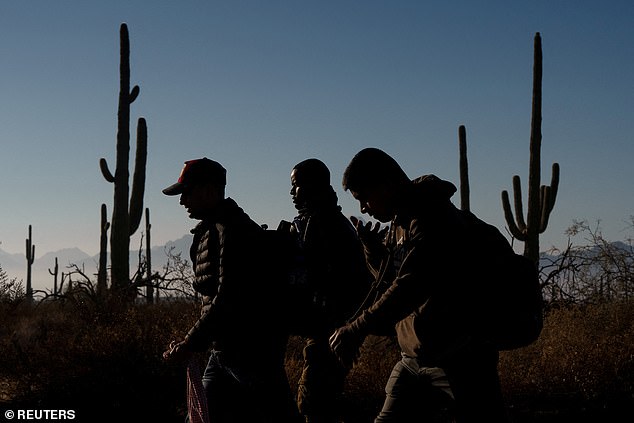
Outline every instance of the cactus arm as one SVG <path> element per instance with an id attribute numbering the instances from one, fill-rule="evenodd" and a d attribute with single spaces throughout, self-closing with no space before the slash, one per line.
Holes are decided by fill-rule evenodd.
<path id="1" fill-rule="evenodd" d="M 115 179 L 108 167 L 108 165 L 106 159 L 102 158 L 101 158 L 99 162 L 101 171 L 103 175 L 107 182 L 114 183 Z"/>
<path id="2" fill-rule="evenodd" d="M 138 85 L 135 85 L 132 89 L 129 94 L 129 103 L 131 104 L 135 101 L 138 96 L 140 92 L 140 89 Z"/>
<path id="3" fill-rule="evenodd" d="M 35 246 L 32 242 L 32 227 L 33 226 L 29 225 L 28 232 L 28 239 L 26 239 L 26 256 L 27 262 L 30 266 L 34 263 L 35 253 Z"/>
<path id="4" fill-rule="evenodd" d="M 549 218 L 550 212 L 548 206 L 550 202 L 551 192 L 551 187 L 545 185 L 541 187 L 540 193 L 540 197 L 542 201 L 540 207 L 540 220 L 539 233 L 543 233 L 547 226 Z"/>
<path id="5" fill-rule="evenodd" d="M 548 203 L 548 211 L 549 213 L 553 210 L 558 190 L 560 171 L 559 164 L 555 162 L 552 166 L 552 171 L 550 188 L 551 188 L 550 196 L 550 200 Z"/>
<path id="6" fill-rule="evenodd" d="M 518 175 L 514 175 L 513 180 L 512 178 L 513 184 L 514 201 L 515 209 L 515 215 L 518 229 L 523 233 L 526 233 L 527 229 L 527 226 L 523 216 L 523 204 L 522 199 L 521 180 Z"/>
<path id="7" fill-rule="evenodd" d="M 49 274 L 53 275 L 51 276 L 56 276 L 58 273 L 58 260 L 56 256 L 55 261 L 54 270 L 48 269 Z"/>
<path id="8" fill-rule="evenodd" d="M 508 191 L 504 190 L 502 192 L 502 204 L 504 212 L 505 219 L 507 223 L 509 230 L 514 238 L 521 240 L 524 238 L 524 235 L 517 226 L 515 222 L 512 210 L 510 204 Z"/>
<path id="9" fill-rule="evenodd" d="M 139 227 L 143 213 L 143 202 L 147 154 L 147 127 L 145 119 L 139 117 L 137 128 L 137 141 L 135 161 L 135 167 L 133 175 L 133 180 L 129 207 L 130 225 L 130 235 L 134 234 Z"/>
<path id="10" fill-rule="evenodd" d="M 541 205 L 541 215 L 540 220 L 539 233 L 543 233 L 545 230 L 548 224 L 549 217 L 554 207 L 559 181 L 559 167 L 558 163 L 553 163 L 552 169 L 551 186 L 542 186 L 540 194 L 542 202 Z"/>

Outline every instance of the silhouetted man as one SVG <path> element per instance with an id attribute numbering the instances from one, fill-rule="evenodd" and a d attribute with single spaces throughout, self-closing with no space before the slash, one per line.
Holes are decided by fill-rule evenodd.
<path id="1" fill-rule="evenodd" d="M 306 338 L 303 372 L 299 381 L 297 401 L 300 411 L 310 423 L 339 423 L 339 403 L 348 369 L 340 364 L 329 348 L 327 337 L 353 315 L 367 293 L 371 282 L 360 242 L 354 227 L 341 211 L 336 194 L 330 183 L 330 172 L 326 165 L 318 159 L 312 158 L 298 163 L 292 170 L 290 177 L 292 188 L 290 193 L 298 214 L 288 228 L 298 239 L 306 270 L 306 282 L 312 300 L 309 320 L 300 331 Z"/>
<path id="2" fill-rule="evenodd" d="M 194 351 L 204 351 L 211 347 L 210 357 L 203 376 L 203 385 L 207 395 L 210 419 L 213 423 L 228 422 L 297 422 L 300 417 L 291 395 L 284 367 L 286 337 L 274 320 L 275 310 L 271 310 L 271 300 L 266 280 L 262 280 L 266 263 L 262 263 L 263 229 L 256 223 L 230 198 L 225 198 L 226 171 L 218 162 L 205 158 L 186 162 L 177 182 L 162 191 L 167 195 L 180 195 L 180 201 L 192 219 L 201 220 L 192 231 L 194 235 L 190 253 L 195 274 L 194 289 L 203 296 L 201 316 L 182 341 L 172 343 L 164 355 L 165 359 L 187 360 Z"/>

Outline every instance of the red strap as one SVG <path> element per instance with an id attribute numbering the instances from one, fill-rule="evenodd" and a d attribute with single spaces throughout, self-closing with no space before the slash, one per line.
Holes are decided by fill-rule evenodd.
<path id="1" fill-rule="evenodd" d="M 193 357 L 189 362 L 187 368 L 187 405 L 190 423 L 210 423 L 210 420 L 206 395 L 202 383 L 202 377 L 199 366 L 195 359 Z"/>

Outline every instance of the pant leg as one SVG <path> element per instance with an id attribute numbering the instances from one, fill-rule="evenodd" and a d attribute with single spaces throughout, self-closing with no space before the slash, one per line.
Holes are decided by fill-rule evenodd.
<path id="1" fill-rule="evenodd" d="M 298 384 L 297 403 L 301 414 L 314 420 L 322 422 L 337 422 L 341 411 L 341 398 L 347 374 L 347 370 L 342 367 L 332 353 L 326 340 L 309 339 L 304 349 L 304 368 Z"/>
<path id="2" fill-rule="evenodd" d="M 233 355 L 229 357 L 218 351 L 212 351 L 203 376 L 203 386 L 206 392 L 208 400 L 210 419 L 213 423 L 238 423 L 247 422 L 270 423 L 297 423 L 301 421 L 300 416 L 292 396 L 283 364 L 281 360 L 264 359 L 256 354 L 248 357 Z"/>
<path id="3" fill-rule="evenodd" d="M 259 387 L 255 395 L 259 400 L 259 407 L 263 412 L 260 422 L 281 423 L 299 423 L 303 421 L 298 410 L 295 400 L 293 399 L 290 387 L 284 366 L 280 365 L 270 371 L 267 371 L 263 376 L 263 382 Z"/>
<path id="4" fill-rule="evenodd" d="M 207 396 L 210 420 L 215 423 L 228 423 L 254 421 L 253 407 L 245 406 L 254 402 L 251 397 L 251 390 L 247 389 L 248 383 L 239 371 L 227 366 L 226 360 L 221 351 L 212 350 L 202 378 L 205 391 Z"/>
<path id="5" fill-rule="evenodd" d="M 484 350 L 486 351 L 470 351 L 468 355 L 459 359 L 446 368 L 447 374 L 456 399 L 457 422 L 461 423 L 480 422 L 485 421 L 493 423 L 504 423 L 509 421 L 505 409 L 498 372 L 498 351 Z"/>
<path id="6" fill-rule="evenodd" d="M 411 421 L 442 422 L 449 421 L 452 413 L 453 397 L 446 374 L 442 369 L 435 367 L 420 367 L 414 359 L 403 357 L 394 367 L 386 385 L 386 398 L 382 409 L 375 420 L 376 423 L 413 422 Z"/>

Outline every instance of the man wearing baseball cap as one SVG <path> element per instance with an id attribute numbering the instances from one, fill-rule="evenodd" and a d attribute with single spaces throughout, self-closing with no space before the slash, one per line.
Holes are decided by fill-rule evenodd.
<path id="1" fill-rule="evenodd" d="M 214 422 L 254 421 L 263 422 L 299 422 L 299 414 L 292 398 L 284 366 L 286 336 L 275 323 L 271 305 L 273 301 L 262 274 L 266 263 L 262 263 L 263 229 L 242 210 L 232 198 L 225 197 L 226 169 L 219 163 L 205 157 L 186 162 L 176 183 L 164 189 L 163 193 L 170 196 L 180 195 L 180 204 L 184 206 L 192 219 L 201 221 L 192 231 L 194 235 L 190 253 L 195 275 L 193 287 L 203 298 L 202 315 L 181 341 L 174 341 L 163 355 L 167 360 L 188 361 L 194 352 L 201 352 L 211 348 L 209 360 L 202 379 L 207 398 L 210 420 Z"/>

